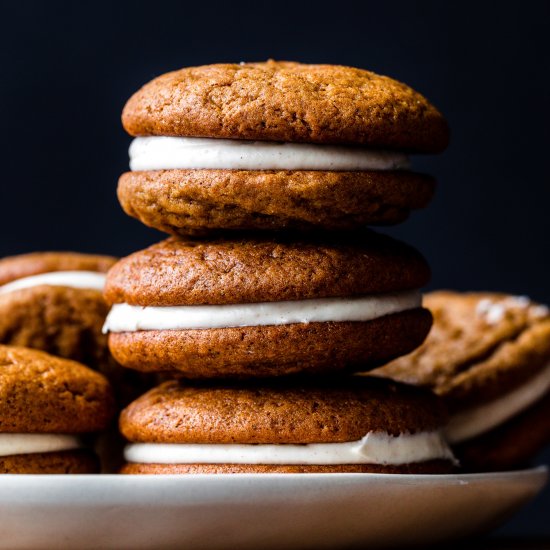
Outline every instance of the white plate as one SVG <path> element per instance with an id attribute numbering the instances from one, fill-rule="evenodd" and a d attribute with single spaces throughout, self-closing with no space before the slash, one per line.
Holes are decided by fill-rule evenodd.
<path id="1" fill-rule="evenodd" d="M 50 476 L 0 475 L 0 548 L 168 548 L 176 547 L 194 549 L 229 548 L 321 548 L 352 546 L 422 544 L 481 533 L 499 525 L 539 492 L 549 476 L 546 467 L 514 472 L 462 475 L 301 474 L 150 476 Z"/>

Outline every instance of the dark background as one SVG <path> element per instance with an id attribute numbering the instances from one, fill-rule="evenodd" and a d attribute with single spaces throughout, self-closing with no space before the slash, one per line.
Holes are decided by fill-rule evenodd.
<path id="1" fill-rule="evenodd" d="M 116 202 L 115 190 L 118 175 L 127 169 L 127 149 L 130 139 L 121 128 L 119 116 L 125 100 L 140 86 L 158 74 L 184 66 L 226 61 L 279 59 L 346 64 L 365 68 L 403 80 L 427 96 L 449 118 L 453 142 L 444 156 L 414 159 L 416 168 L 435 174 L 440 184 L 433 205 L 391 232 L 423 250 L 433 268 L 433 287 L 498 290 L 527 295 L 550 304 L 548 145 L 549 112 L 548 41 L 550 13 L 547 2 L 311 2 L 209 2 L 1 2 L 0 35 L 0 133 L 1 175 L 0 256 L 45 249 L 67 249 L 125 255 L 160 239 L 160 235 L 124 215 Z M 549 490 L 506 527 L 505 533 L 550 534 L 550 494 Z"/>

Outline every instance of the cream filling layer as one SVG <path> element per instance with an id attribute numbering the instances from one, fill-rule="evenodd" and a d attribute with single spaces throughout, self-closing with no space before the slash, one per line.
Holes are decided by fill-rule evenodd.
<path id="1" fill-rule="evenodd" d="M 453 454 L 440 431 L 433 432 L 405 433 L 398 436 L 393 436 L 385 432 L 370 432 L 358 441 L 339 443 L 320 443 L 299 445 L 293 444 L 164 444 L 135 443 L 128 445 L 124 450 L 125 461 L 138 463 L 185 464 L 197 463 L 208 464 L 305 464 L 318 465 L 363 464 L 398 465 L 439 459 L 454 460 Z"/>
<path id="2" fill-rule="evenodd" d="M 510 419 L 533 404 L 544 396 L 550 389 L 550 363 L 536 375 L 522 385 L 500 397 L 487 403 L 458 413 L 452 416 L 446 430 L 447 438 L 452 445 L 475 437 L 489 431 Z"/>
<path id="3" fill-rule="evenodd" d="M 18 290 L 42 285 L 72 287 L 72 288 L 87 289 L 102 291 L 105 283 L 106 274 L 102 273 L 87 271 L 56 271 L 21 278 L 0 286 L 0 294 L 6 293 Z"/>
<path id="4" fill-rule="evenodd" d="M 171 330 L 204 329 L 318 322 L 367 321 L 422 306 L 422 296 L 418 290 L 404 292 L 365 296 L 354 298 L 329 298 L 274 302 L 214 305 L 168 306 L 160 307 L 134 306 L 124 303 L 114 305 L 107 317 L 102 332 L 132 332 L 142 330 Z"/>
<path id="5" fill-rule="evenodd" d="M 0 433 L 0 456 L 6 456 L 22 454 L 42 453 L 72 450 L 82 448 L 82 445 L 78 437 L 72 435 L 41 433 Z"/>
<path id="6" fill-rule="evenodd" d="M 195 169 L 264 170 L 326 170 L 330 171 L 405 170 L 410 168 L 408 157 L 402 153 L 347 146 L 339 146 L 299 143 L 288 143 L 223 139 L 181 137 L 152 136 L 135 138 L 129 147 L 130 170 Z"/>

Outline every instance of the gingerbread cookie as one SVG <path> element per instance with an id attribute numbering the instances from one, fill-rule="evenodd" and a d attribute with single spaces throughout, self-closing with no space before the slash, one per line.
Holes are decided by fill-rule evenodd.
<path id="1" fill-rule="evenodd" d="M 269 61 L 265 63 L 226 64 L 187 68 L 160 76 L 144 86 L 126 104 L 122 117 L 124 127 L 135 139 L 130 149 L 131 172 L 123 175 L 119 182 L 118 195 L 124 210 L 144 223 L 169 233 L 183 235 L 204 234 L 216 231 L 298 229 L 352 229 L 370 224 L 395 224 L 405 219 L 411 210 L 425 206 L 433 194 L 434 182 L 431 177 L 411 172 L 407 153 L 412 152 L 433 153 L 442 151 L 448 143 L 448 128 L 445 119 L 424 97 L 402 83 L 364 70 L 349 67 Z"/>
<path id="2" fill-rule="evenodd" d="M 60 356 L 80 361 L 91 367 L 102 369 L 108 362 L 108 352 L 106 338 L 100 331 L 109 308 L 101 296 L 106 272 L 117 260 L 111 257 L 69 252 L 42 252 L 4 258 L 0 260 L 0 343 L 35 348 Z"/>
<path id="3" fill-rule="evenodd" d="M 388 381 L 362 378 L 344 378 L 327 380 L 234 383 L 216 382 L 206 385 L 177 381 L 167 382 L 145 394 L 125 409 L 120 416 L 121 432 L 131 442 L 125 452 L 127 463 L 122 473 L 295 473 L 352 472 L 409 473 L 446 473 L 453 469 L 453 457 L 441 433 L 446 414 L 437 398 L 428 392 Z"/>
<path id="4" fill-rule="evenodd" d="M 92 452 L 84 448 L 80 436 L 105 429 L 114 413 L 114 401 L 109 383 L 102 375 L 74 361 L 55 357 L 43 352 L 26 348 L 0 345 L 0 473 L 92 473 L 99 470 L 99 462 Z"/>
<path id="5" fill-rule="evenodd" d="M 195 378 L 280 376 L 289 374 L 334 372 L 370 368 L 413 349 L 423 341 L 431 325 L 431 315 L 422 307 L 419 289 L 429 279 L 429 268 L 417 251 L 392 239 L 370 232 L 357 238 L 354 244 L 325 236 L 305 241 L 294 241 L 281 238 L 236 240 L 188 241 L 171 238 L 121 260 L 109 271 L 104 296 L 113 306 L 106 322 L 111 352 L 122 365 L 145 371 L 178 370 L 186 376 Z"/>
<path id="6" fill-rule="evenodd" d="M 424 302 L 434 315 L 434 326 L 425 343 L 411 354 L 395 360 L 373 373 L 402 381 L 431 388 L 444 399 L 451 413 L 447 435 L 466 469 L 506 468 L 524 464 L 550 439 L 550 416 L 539 412 L 548 408 L 546 403 L 550 390 L 550 315 L 547 308 L 526 298 L 493 293 L 462 293 L 442 291 L 427 294 Z M 531 434 L 525 435 L 526 425 Z"/>

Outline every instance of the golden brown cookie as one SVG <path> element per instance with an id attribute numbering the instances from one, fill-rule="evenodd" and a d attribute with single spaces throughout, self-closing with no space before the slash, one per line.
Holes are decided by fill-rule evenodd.
<path id="1" fill-rule="evenodd" d="M 425 207 L 432 198 L 436 182 L 431 177 L 406 171 L 370 171 L 358 172 L 293 171 L 194 170 L 131 171 L 122 175 L 118 185 L 118 198 L 125 212 L 149 226 L 174 235 L 200 235 L 218 231 L 261 230 L 289 230 L 312 231 L 318 228 L 345 230 L 371 225 L 387 225 L 399 223 L 407 218 L 411 210 Z"/>
<path id="2" fill-rule="evenodd" d="M 134 463 L 126 466 L 125 473 L 178 473 L 303 472 L 358 472 L 375 471 L 393 473 L 416 471 L 434 472 L 444 466 L 447 473 L 452 467 L 452 457 L 439 433 L 445 422 L 445 411 L 438 399 L 431 393 L 407 386 L 373 378 L 341 378 L 258 383 L 214 382 L 208 385 L 177 381 L 167 382 L 150 391 L 123 410 L 120 419 L 121 432 L 132 444 L 126 450 L 127 461 Z M 389 457 L 387 445 L 400 436 L 406 450 Z M 156 444 L 168 444 L 169 451 L 182 453 L 176 463 L 163 458 L 168 447 Z M 212 457 L 215 451 L 218 459 L 196 463 L 197 452 Z M 427 451 L 415 454 L 426 437 L 432 438 L 426 446 Z M 349 451 L 349 443 L 363 446 L 361 451 Z M 293 455 L 297 448 L 301 455 L 287 463 L 283 460 Z M 138 456 L 153 457 L 158 460 L 131 460 Z M 251 453 L 256 453 L 254 463 L 246 462 Z M 306 446 L 321 444 L 321 448 Z M 239 445 L 236 456 L 234 445 Z"/>
<path id="3" fill-rule="evenodd" d="M 212 378 L 234 376 L 245 378 L 279 376 L 303 373 L 314 374 L 351 371 L 380 365 L 386 358 L 404 354 L 415 348 L 423 341 L 431 326 L 431 316 L 426 309 L 416 308 L 411 310 L 384 316 L 375 320 L 363 322 L 331 322 L 184 330 L 156 330 L 114 333 L 109 335 L 109 344 L 113 354 L 119 363 L 130 368 L 146 372 L 166 371 L 176 370 L 191 378 Z"/>
<path id="4" fill-rule="evenodd" d="M 92 452 L 85 450 L 77 450 L 73 451 L 67 451 L 25 454 L 6 456 L 0 456 L 0 474 L 88 474 L 99 473 L 99 462 L 96 456 Z"/>
<path id="5" fill-rule="evenodd" d="M 166 382 L 146 393 L 123 410 L 120 417 L 120 427 L 123 435 L 132 442 L 256 444 L 280 443 L 295 444 L 341 442 L 358 440 L 371 431 L 384 431 L 394 436 L 406 432 L 433 431 L 445 423 L 445 414 L 441 404 L 431 393 L 409 386 L 373 379 L 347 377 L 343 379 L 326 379 L 236 383 L 214 381 L 201 384 L 175 380 Z"/>
<path id="6" fill-rule="evenodd" d="M 105 289 L 106 300 L 114 305 L 105 326 L 110 332 L 109 345 L 114 357 L 123 365 L 142 371 L 177 370 L 192 378 L 275 376 L 305 372 L 316 373 L 373 367 L 392 357 L 408 352 L 421 343 L 430 327 L 431 317 L 422 307 L 417 289 L 427 282 L 430 270 L 424 260 L 414 249 L 381 235 L 366 233 L 353 244 L 326 237 L 305 241 L 293 241 L 287 238 L 235 240 L 187 241 L 172 238 L 123 259 L 110 270 Z M 355 308 L 356 314 L 348 313 L 349 308 Z"/>
<path id="7" fill-rule="evenodd" d="M 495 456 L 487 453 L 488 442 L 500 437 L 501 430 L 506 433 L 506 425 L 522 412 L 532 407 L 550 393 L 550 314 L 546 307 L 521 297 L 492 293 L 463 293 L 440 291 L 426 295 L 425 304 L 434 314 L 434 326 L 425 343 L 409 355 L 400 358 L 377 370 L 373 374 L 431 388 L 443 397 L 452 414 L 447 433 L 452 443 L 473 448 L 480 442 L 486 457 L 485 466 L 499 468 Z M 536 441 L 539 448 L 544 441 L 549 441 L 550 415 L 528 428 L 534 433 L 544 434 L 529 441 Z M 516 441 L 518 448 L 515 455 L 523 460 L 532 455 L 533 444 L 522 446 L 519 437 Z M 505 459 L 502 464 L 512 465 L 513 459 Z"/>
<path id="8" fill-rule="evenodd" d="M 112 416 L 114 407 L 110 385 L 104 376 L 74 361 L 56 357 L 40 351 L 26 348 L 0 345 L 0 433 L 23 433 L 84 433 L 98 431 L 104 428 Z"/>
<path id="9" fill-rule="evenodd" d="M 27 254 L 0 259 L 0 301 L 0 343 L 36 348 L 60 356 L 80 361 L 91 367 L 101 369 L 109 362 L 109 356 L 106 339 L 101 330 L 108 308 L 102 297 L 101 288 L 96 281 L 80 283 L 72 281 L 74 273 L 93 278 L 94 274 L 104 274 L 117 260 L 111 257 L 65 252 L 48 252 Z M 46 274 L 67 275 L 65 280 L 51 281 L 35 278 Z M 13 287 L 15 283 L 21 284 L 26 283 L 31 286 Z M 70 284 L 83 284 L 85 287 L 74 287 Z"/>
<path id="10" fill-rule="evenodd" d="M 463 469 L 475 472 L 491 470 L 509 470 L 521 467 L 529 467 L 532 460 L 550 441 L 550 392 L 527 409 L 493 430 L 454 446 L 454 450 Z"/>
<path id="11" fill-rule="evenodd" d="M 52 356 L 41 351 L 18 347 L 0 345 L 0 471 L 7 473 L 85 473 L 97 470 L 97 460 L 90 452 L 82 450 L 77 435 L 100 431 L 107 427 L 114 412 L 114 401 L 111 387 L 104 376 L 76 362 Z"/>
<path id="12" fill-rule="evenodd" d="M 370 473 L 393 474 L 449 474 L 452 470 L 452 464 L 447 460 L 431 460 L 419 463 L 405 464 L 399 466 L 371 464 L 359 465 L 355 464 L 339 465 L 282 465 L 264 464 L 260 465 L 238 464 L 158 464 L 126 463 L 120 470 L 120 474 L 247 474 L 270 473 Z"/>
<path id="13" fill-rule="evenodd" d="M 101 368 L 108 360 L 108 352 L 105 335 L 100 332 L 109 309 L 99 290 L 93 290 L 41 285 L 36 287 L 15 291 L 8 294 L 0 295 L 0 341 L 6 344 L 36 348 L 60 356 L 77 360 L 95 368 Z"/>
<path id="14" fill-rule="evenodd" d="M 410 172 L 406 152 L 439 153 L 448 145 L 449 131 L 445 119 L 424 97 L 402 83 L 364 70 L 335 65 L 312 65 L 270 61 L 263 63 L 223 64 L 186 68 L 157 77 L 132 96 L 123 110 L 122 121 L 127 132 L 137 137 L 130 150 L 132 171 L 119 179 L 118 196 L 124 211 L 147 225 L 175 235 L 185 236 L 244 230 L 349 230 L 371 225 L 400 223 L 414 210 L 426 206 L 433 194 L 434 182 L 430 177 Z"/>
<path id="15" fill-rule="evenodd" d="M 271 61 L 260 63 L 223 64 L 186 68 L 163 75 L 153 80 L 133 95 L 124 108 L 122 119 L 126 131 L 132 135 L 188 136 L 293 142 L 362 144 L 374 147 L 435 153 L 444 149 L 448 141 L 448 126 L 441 114 L 421 95 L 400 82 L 365 70 L 335 65 L 312 65 Z"/>
<path id="16" fill-rule="evenodd" d="M 355 241 L 322 236 L 306 240 L 293 237 L 253 238 L 202 240 L 167 239 L 120 260 L 108 273 L 104 293 L 109 304 L 125 302 L 133 305 L 156 306 L 251 303 L 372 294 L 419 288 L 427 283 L 430 275 L 429 267 L 422 256 L 413 248 L 381 234 L 368 232 L 357 236 Z"/>

